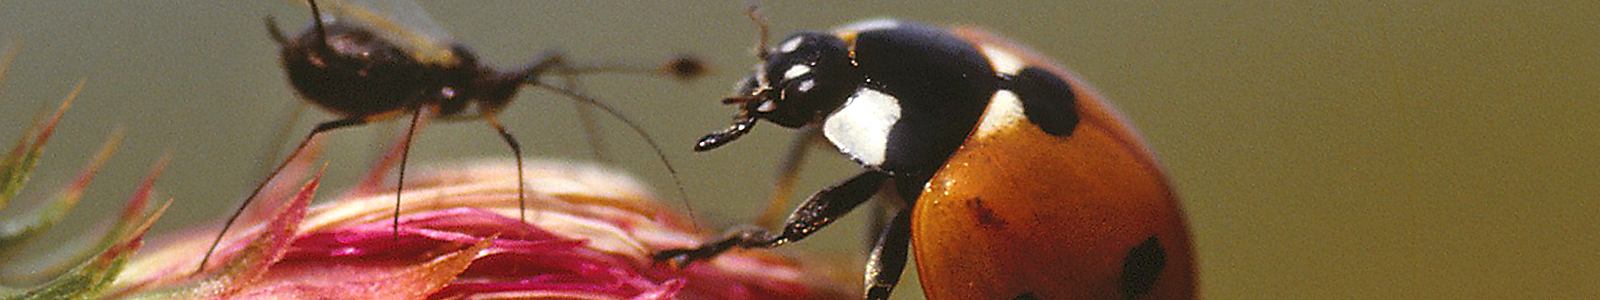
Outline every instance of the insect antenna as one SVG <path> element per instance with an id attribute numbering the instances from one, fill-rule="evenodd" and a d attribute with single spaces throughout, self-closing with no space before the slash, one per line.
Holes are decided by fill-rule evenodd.
<path id="1" fill-rule="evenodd" d="M 580 75 L 595 73 L 629 73 L 668 76 L 680 81 L 690 81 L 708 73 L 709 68 L 703 60 L 693 55 L 687 54 L 680 54 L 670 58 L 666 62 L 655 65 L 646 65 L 635 63 L 619 63 L 578 65 L 567 63 L 562 64 L 554 69 L 563 77 L 564 89 L 572 91 L 581 91 Z M 612 158 L 608 155 L 595 119 L 593 109 L 584 102 L 575 102 L 578 117 L 587 138 L 592 157 L 604 163 L 612 163 Z M 527 76 L 523 78 L 530 78 L 534 76 Z"/>
<path id="2" fill-rule="evenodd" d="M 758 27 L 759 33 L 759 38 L 756 49 L 757 53 L 757 57 L 763 60 L 767 60 L 769 55 L 768 41 L 770 38 L 769 24 L 766 17 L 761 13 L 760 6 L 752 1 L 752 3 L 747 9 L 747 17 Z"/>
<path id="3" fill-rule="evenodd" d="M 679 196 L 684 202 L 688 215 L 692 218 L 696 215 L 681 177 L 676 167 L 671 163 L 658 143 L 636 122 L 622 114 L 618 109 L 573 90 L 562 87 L 555 86 L 536 81 L 524 81 L 529 85 L 551 91 L 587 105 L 591 105 L 610 115 L 626 125 L 636 134 L 644 140 L 667 170 L 669 175 L 673 181 Z M 694 222 L 693 226 L 698 227 L 698 222 Z"/>
<path id="4" fill-rule="evenodd" d="M 691 54 L 680 54 L 671 57 L 664 62 L 651 64 L 632 62 L 588 63 L 582 64 L 563 62 L 564 66 L 548 66 L 564 76 L 571 76 L 601 73 L 620 73 L 667 76 L 678 80 L 687 81 L 696 79 L 710 72 L 711 67 L 703 59 Z M 530 72 L 529 75 L 542 75 L 535 72 Z"/>

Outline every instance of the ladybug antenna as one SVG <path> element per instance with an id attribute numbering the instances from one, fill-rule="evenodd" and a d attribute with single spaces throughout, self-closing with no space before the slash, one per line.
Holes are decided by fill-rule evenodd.
<path id="1" fill-rule="evenodd" d="M 766 18 L 762 13 L 758 4 L 752 3 L 747 10 L 747 17 L 756 24 L 759 32 L 759 38 L 756 49 L 757 53 L 757 57 L 766 61 L 769 55 L 768 40 L 770 39 L 769 24 Z"/>

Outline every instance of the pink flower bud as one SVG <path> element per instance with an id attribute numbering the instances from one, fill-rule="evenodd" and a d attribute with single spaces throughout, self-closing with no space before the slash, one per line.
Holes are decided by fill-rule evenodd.
<path id="1" fill-rule="evenodd" d="M 317 185 L 316 179 L 282 200 L 257 202 L 264 207 L 279 206 L 263 220 L 225 242 L 204 272 L 192 273 L 211 238 L 204 231 L 154 247 L 135 257 L 112 289 L 117 296 L 171 299 L 228 298 L 321 299 L 847 299 L 843 286 L 796 260 L 758 251 L 735 251 L 707 262 L 683 268 L 652 261 L 651 254 L 660 249 L 692 246 L 709 236 L 694 230 L 679 215 L 659 203 L 633 179 L 595 166 L 556 162 L 540 162 L 527 165 L 528 209 L 525 221 L 519 219 L 515 168 L 510 164 L 453 165 L 426 172 L 407 184 L 397 230 L 390 225 L 394 202 L 393 191 L 344 196 L 309 209 L 305 207 Z"/>

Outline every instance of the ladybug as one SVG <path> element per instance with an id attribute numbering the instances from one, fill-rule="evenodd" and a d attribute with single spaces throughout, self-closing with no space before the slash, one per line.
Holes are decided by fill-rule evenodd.
<path id="1" fill-rule="evenodd" d="M 984 31 L 971 28 L 945 28 L 897 20 L 871 20 L 843 26 L 829 32 L 798 32 L 759 52 L 762 63 L 725 103 L 740 106 L 733 126 L 700 139 L 696 151 L 706 151 L 726 144 L 749 132 L 761 120 L 810 133 L 819 132 L 834 147 L 864 168 L 863 172 L 812 195 L 790 215 L 779 233 L 757 228 L 732 230 L 726 237 L 692 248 L 661 251 L 655 258 L 685 265 L 736 248 L 770 248 L 802 240 L 880 193 L 899 205 L 882 223 L 865 267 L 865 299 L 886 299 L 898 281 L 913 244 L 922 285 L 928 299 L 1194 299 L 1195 265 L 1183 211 L 1157 160 L 1132 127 L 1084 82 L 1031 50 Z"/>

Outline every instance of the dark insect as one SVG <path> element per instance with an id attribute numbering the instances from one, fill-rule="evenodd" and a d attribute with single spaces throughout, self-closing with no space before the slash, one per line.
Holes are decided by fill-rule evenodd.
<path id="1" fill-rule="evenodd" d="M 282 63 L 290 83 L 302 98 L 340 118 L 318 124 L 271 174 L 277 174 L 305 149 L 312 139 L 325 132 L 410 115 L 410 122 L 404 135 L 398 174 L 402 189 L 410 142 L 420 119 L 468 120 L 482 119 L 495 130 L 509 147 L 519 166 L 519 207 L 525 208 L 521 145 L 496 117 L 522 87 L 529 86 L 549 91 L 601 109 L 625 123 L 651 146 L 679 187 L 680 197 L 685 194 L 675 169 L 650 137 L 636 124 L 611 107 L 586 96 L 566 85 L 553 85 L 540 80 L 547 74 L 572 76 L 599 72 L 656 73 L 687 79 L 702 74 L 706 67 L 698 60 L 688 56 L 681 56 L 656 69 L 605 65 L 579 65 L 570 63 L 558 52 L 547 52 L 522 68 L 503 71 L 484 65 L 464 45 L 448 42 L 447 32 L 432 22 L 416 3 L 403 0 L 322 0 L 322 4 L 338 14 L 324 15 L 317 1 L 307 0 L 314 20 L 309 29 L 292 39 L 282 33 L 271 18 L 266 19 L 268 31 L 281 48 Z M 261 181 L 228 220 L 200 264 L 201 270 L 229 229 L 271 179 L 271 175 Z M 401 194 L 397 190 L 394 226 L 398 231 L 398 209 Z M 518 212 L 525 221 L 525 211 Z"/>

